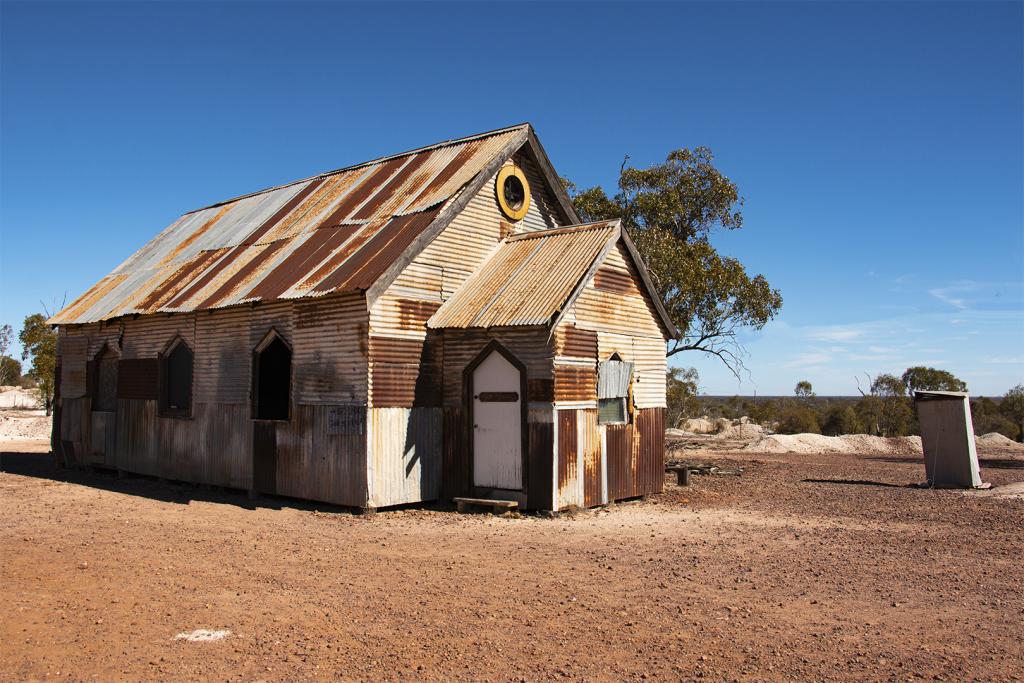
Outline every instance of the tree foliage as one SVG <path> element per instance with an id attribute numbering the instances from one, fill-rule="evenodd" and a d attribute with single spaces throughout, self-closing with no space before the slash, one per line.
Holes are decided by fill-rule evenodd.
<path id="1" fill-rule="evenodd" d="M 916 366 L 907 369 L 902 375 L 901 380 L 907 391 L 911 393 L 916 390 L 931 391 L 944 391 L 967 392 L 967 384 L 948 371 L 922 366 Z"/>
<path id="2" fill-rule="evenodd" d="M 8 324 L 0 325 L 0 384 L 5 386 L 15 384 L 20 380 L 21 374 L 21 366 L 15 359 L 11 358 L 7 355 L 9 350 L 13 334 L 12 327 Z M 16 372 L 13 364 L 17 365 Z"/>
<path id="3" fill-rule="evenodd" d="M 1015 425 L 1018 431 L 1018 439 L 1024 442 L 1024 384 L 1017 384 L 1004 395 L 999 405 L 1000 411 L 1007 419 Z"/>
<path id="4" fill-rule="evenodd" d="M 794 394 L 800 398 L 811 398 L 815 396 L 811 382 L 805 380 L 801 380 L 796 385 L 794 389 Z"/>
<path id="5" fill-rule="evenodd" d="M 705 147 L 673 150 L 664 162 L 644 169 L 621 167 L 617 193 L 610 198 L 600 186 L 578 191 L 572 183 L 566 182 L 576 209 L 585 222 L 619 218 L 630 233 L 674 324 L 682 337 L 669 343 L 668 356 L 694 349 L 715 355 L 737 374 L 742 366 L 743 350 L 736 335 L 741 328 L 760 329 L 781 310 L 782 296 L 762 275 L 751 276 L 737 259 L 721 256 L 708 240 L 714 229 L 737 229 L 743 226 L 742 201 L 735 184 L 714 166 L 712 151 Z"/>
<path id="6" fill-rule="evenodd" d="M 697 397 L 699 378 L 696 368 L 685 368 L 672 367 L 667 370 L 666 385 L 667 411 L 666 418 L 669 425 L 677 427 L 686 419 L 697 416 L 700 409 L 700 403 Z"/>
<path id="7" fill-rule="evenodd" d="M 20 384 L 22 367 L 19 361 L 9 356 L 4 355 L 0 355 L 0 386 L 11 386 Z"/>
<path id="8" fill-rule="evenodd" d="M 28 373 L 36 382 L 48 415 L 51 413 L 54 389 L 56 360 L 56 332 L 46 322 L 46 316 L 39 313 L 26 316 L 19 338 L 23 348 L 22 360 L 32 360 Z"/>
<path id="9" fill-rule="evenodd" d="M 857 414 L 852 406 L 847 405 L 845 406 L 834 406 L 829 409 L 823 422 L 821 430 L 822 434 L 830 436 L 837 436 L 845 434 L 853 434 L 862 431 L 858 419 Z"/>
<path id="10" fill-rule="evenodd" d="M 818 422 L 817 416 L 811 408 L 803 404 L 793 404 L 783 409 L 775 430 L 780 434 L 821 433 L 821 429 Z"/>

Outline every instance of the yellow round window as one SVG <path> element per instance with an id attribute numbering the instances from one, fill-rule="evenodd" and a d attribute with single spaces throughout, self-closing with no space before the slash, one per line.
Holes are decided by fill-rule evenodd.
<path id="1" fill-rule="evenodd" d="M 499 205 L 502 211 L 509 219 L 517 221 L 526 216 L 530 203 L 530 188 L 524 173 L 517 165 L 505 165 L 499 171 L 496 180 L 496 192 Z"/>

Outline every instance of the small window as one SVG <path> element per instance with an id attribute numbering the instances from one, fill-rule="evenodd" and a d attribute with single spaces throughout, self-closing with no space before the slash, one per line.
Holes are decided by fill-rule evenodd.
<path id="1" fill-rule="evenodd" d="M 288 420 L 290 403 L 291 350 L 276 333 L 271 333 L 256 349 L 254 361 L 254 418 L 262 420 Z"/>
<path id="2" fill-rule="evenodd" d="M 193 373 L 193 353 L 186 343 L 178 338 L 161 358 L 161 385 L 160 402 L 161 414 L 165 416 L 188 416 L 191 412 L 191 404 Z"/>
<path id="3" fill-rule="evenodd" d="M 94 376 L 93 380 L 94 392 L 91 409 L 100 412 L 113 412 L 117 410 L 118 356 L 109 346 L 105 346 L 101 352 L 96 356 L 94 363 Z"/>
<path id="4" fill-rule="evenodd" d="M 528 211 L 530 203 L 530 188 L 524 172 L 517 166 L 510 164 L 502 167 L 498 172 L 495 183 L 495 190 L 499 206 L 503 214 L 513 221 L 518 221 L 525 217 Z"/>
<path id="5" fill-rule="evenodd" d="M 599 363 L 598 392 L 598 424 L 620 424 L 628 422 L 628 415 L 627 404 L 633 372 L 633 363 L 623 362 L 618 354 L 613 354 L 608 360 Z"/>
<path id="6" fill-rule="evenodd" d="M 598 414 L 598 424 L 621 424 L 627 422 L 626 403 L 626 398 L 605 398 L 599 399 Z"/>
<path id="7" fill-rule="evenodd" d="M 516 211 L 520 210 L 525 200 L 525 187 L 521 179 L 514 175 L 506 177 L 502 188 L 504 193 L 505 203 L 512 209 Z"/>

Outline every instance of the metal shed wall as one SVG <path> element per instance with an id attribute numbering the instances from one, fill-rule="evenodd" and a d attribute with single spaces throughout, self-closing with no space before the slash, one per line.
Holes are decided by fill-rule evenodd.
<path id="1" fill-rule="evenodd" d="M 639 275 L 621 242 L 609 251 L 580 295 L 555 330 L 554 395 L 558 429 L 558 475 L 556 497 L 558 509 L 574 506 L 589 506 L 661 491 L 663 487 L 666 341 L 657 313 L 639 284 Z M 598 363 L 615 353 L 635 367 L 630 392 L 630 422 L 622 425 L 598 425 L 596 412 Z"/>
<path id="2" fill-rule="evenodd" d="M 367 363 L 366 358 L 367 311 L 363 296 L 355 292 L 295 302 L 288 301 L 177 315 L 156 314 L 98 324 L 60 327 L 59 334 L 61 376 L 59 441 L 65 456 L 77 461 L 178 480 L 247 489 L 253 486 L 253 423 L 249 406 L 253 349 L 273 328 L 292 346 L 292 417 L 276 426 L 277 494 L 349 505 L 365 505 L 368 498 L 366 432 Z M 158 416 L 158 357 L 177 336 L 187 341 L 194 354 L 192 412 L 187 419 Z M 119 340 L 117 412 L 110 425 L 98 423 L 88 391 L 89 351 Z M 116 434 L 102 459 L 92 457 L 98 430 L 116 426 Z"/>

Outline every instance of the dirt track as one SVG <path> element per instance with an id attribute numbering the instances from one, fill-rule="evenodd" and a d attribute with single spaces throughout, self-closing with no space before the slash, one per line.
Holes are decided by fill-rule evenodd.
<path id="1" fill-rule="evenodd" d="M 664 679 L 1020 680 L 1024 673 L 1024 565 L 1024 499 L 905 488 L 923 478 L 923 466 L 914 459 L 816 455 L 714 456 L 723 467 L 744 467 L 742 476 L 702 476 L 651 500 L 560 519 L 469 517 L 436 511 L 383 512 L 368 518 L 280 499 L 249 502 L 245 496 L 153 481 L 56 470 L 45 455 L 23 453 L 30 445 L 6 442 L 0 466 L 0 610 L 0 680 L 64 680 L 416 680 Z M 1024 459 L 999 454 L 983 461 L 983 478 L 998 485 L 1024 480 Z M 174 635 L 200 628 L 232 631 L 217 643 L 174 640 Z"/>

